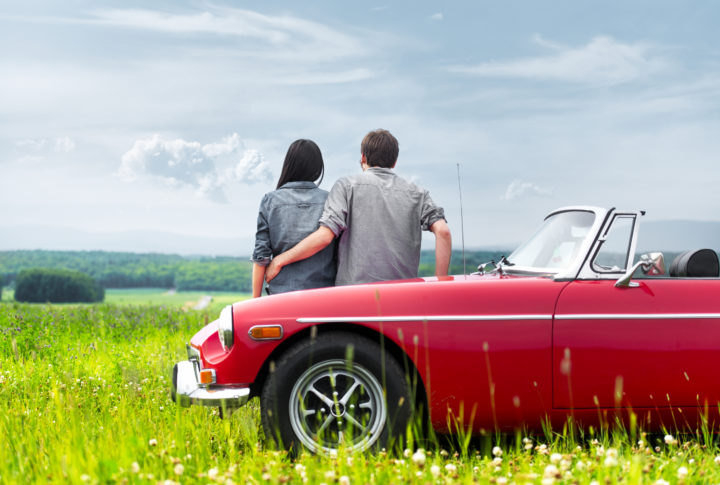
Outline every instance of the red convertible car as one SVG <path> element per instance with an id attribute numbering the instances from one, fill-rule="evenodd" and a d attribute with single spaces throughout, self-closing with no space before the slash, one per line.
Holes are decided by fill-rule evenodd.
<path id="1" fill-rule="evenodd" d="M 358 450 L 381 446 L 404 431 L 413 414 L 424 408 L 433 428 L 442 434 L 462 426 L 475 432 L 538 428 L 543 421 L 560 426 L 570 417 L 582 424 L 601 424 L 602 419 L 635 415 L 646 428 L 695 428 L 702 418 L 718 422 L 720 351 L 720 284 L 717 253 L 708 249 L 689 251 L 676 257 L 667 273 L 661 252 L 635 256 L 641 212 L 624 212 L 593 207 L 570 207 L 551 212 L 535 235 L 508 257 L 479 267 L 477 273 L 441 278 L 424 278 L 293 292 L 234 303 L 189 341 L 188 360 L 177 363 L 173 373 L 173 397 L 180 403 L 234 408 L 259 395 L 264 431 L 285 447 L 323 453 L 342 447 Z"/>

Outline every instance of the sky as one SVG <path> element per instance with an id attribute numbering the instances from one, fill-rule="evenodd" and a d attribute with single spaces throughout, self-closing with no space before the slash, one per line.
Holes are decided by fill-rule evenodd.
<path id="1" fill-rule="evenodd" d="M 260 198 L 275 187 L 287 147 L 297 138 L 310 138 L 319 144 L 327 167 L 321 187 L 329 190 L 336 178 L 359 171 L 360 141 L 370 129 L 388 128 L 401 143 L 397 172 L 424 187 L 446 212 L 456 247 L 480 248 L 513 245 L 529 236 L 551 210 L 572 204 L 647 210 L 647 219 L 720 221 L 720 31 L 718 2 L 622 1 L 434 1 L 360 2 L 96 1 L 92 0 L 3 2 L 0 13 L 0 249 L 54 248 L 53 235 L 62 229 L 94 234 L 137 233 L 137 240 L 126 240 L 127 250 L 142 250 L 146 234 L 172 235 L 196 240 L 195 253 L 206 252 L 208 239 L 225 240 L 228 254 L 250 255 Z"/>

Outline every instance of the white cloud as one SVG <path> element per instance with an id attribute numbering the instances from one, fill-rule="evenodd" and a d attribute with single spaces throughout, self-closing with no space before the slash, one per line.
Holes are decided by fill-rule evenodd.
<path id="1" fill-rule="evenodd" d="M 511 200 L 523 197 L 535 196 L 538 197 L 548 197 L 552 195 L 552 189 L 539 186 L 533 183 L 515 179 L 511 182 L 506 189 L 505 194 L 500 198 L 503 200 Z"/>
<path id="2" fill-rule="evenodd" d="M 362 54 L 366 51 L 365 45 L 360 39 L 318 23 L 287 15 L 274 16 L 243 9 L 209 6 L 206 11 L 198 13 L 172 13 L 143 9 L 109 9 L 96 11 L 90 23 L 98 23 L 110 26 L 149 30 L 174 34 L 200 34 L 244 38 L 261 42 L 275 50 L 299 56 L 329 60 Z"/>
<path id="3" fill-rule="evenodd" d="M 43 150 L 47 143 L 47 139 L 22 139 L 15 142 L 16 147 L 22 150 L 31 151 L 37 152 Z"/>
<path id="4" fill-rule="evenodd" d="M 257 150 L 246 150 L 238 134 L 234 133 L 218 142 L 203 145 L 199 142 L 180 139 L 166 139 L 157 134 L 145 139 L 137 140 L 132 148 L 124 154 L 117 175 L 124 180 L 129 182 L 144 178 L 156 180 L 167 186 L 175 188 L 192 187 L 198 196 L 219 202 L 226 202 L 225 187 L 229 182 L 235 181 L 248 184 L 268 181 L 272 178 L 268 164 Z"/>
<path id="5" fill-rule="evenodd" d="M 430 17 L 432 20 L 439 21 L 443 20 L 444 17 L 443 13 L 439 12 L 434 14 Z"/>
<path id="6" fill-rule="evenodd" d="M 542 47 L 556 51 L 552 55 L 508 61 L 489 62 L 471 66 L 455 66 L 448 69 L 453 72 L 470 74 L 485 77 L 512 78 L 523 78 L 533 80 L 553 80 L 582 83 L 611 85 L 625 83 L 662 70 L 667 67 L 667 61 L 652 54 L 652 46 L 643 43 L 625 44 L 606 36 L 595 37 L 586 45 L 574 48 L 554 44 L 536 35 L 535 42 Z"/>
<path id="7" fill-rule="evenodd" d="M 34 153 L 47 154 L 51 152 L 62 153 L 69 153 L 75 149 L 75 142 L 70 138 L 66 136 L 51 139 L 47 138 L 28 138 L 17 140 L 15 143 L 16 148 L 22 152 L 30 152 Z"/>
<path id="8" fill-rule="evenodd" d="M 67 137 L 62 137 L 58 138 L 55 138 L 54 143 L 54 151 L 67 153 L 73 151 L 75 148 L 75 142 L 71 138 Z"/>
<path id="9" fill-rule="evenodd" d="M 236 181 L 250 183 L 268 181 L 270 177 L 268 167 L 262 154 L 256 150 L 247 150 L 240 161 L 236 166 L 234 172 L 234 177 Z"/>
<path id="10" fill-rule="evenodd" d="M 363 68 L 358 68 L 345 71 L 335 72 L 328 72 L 305 74 L 297 74 L 283 79 L 283 77 L 273 80 L 273 83 L 279 85 L 314 85 L 331 84 L 346 83 L 365 80 L 372 78 L 374 74 L 371 70 Z"/>

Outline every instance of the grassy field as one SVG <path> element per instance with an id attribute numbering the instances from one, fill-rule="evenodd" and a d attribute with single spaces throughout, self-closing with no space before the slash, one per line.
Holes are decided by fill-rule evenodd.
<path id="1" fill-rule="evenodd" d="M 216 310 L 189 311 L 181 309 L 188 300 L 156 301 L 158 291 L 110 293 L 107 305 L 25 305 L 3 302 L 0 309 L 0 483 L 327 483 L 351 484 L 380 483 L 538 483 L 720 483 L 720 461 L 716 444 L 697 437 L 641 436 L 631 441 L 626 432 L 603 432 L 579 440 L 563 433 L 532 436 L 489 437 L 484 441 L 460 444 L 452 448 L 443 443 L 407 444 L 404 452 L 319 457 L 304 455 L 293 461 L 261 444 L 257 401 L 222 420 L 215 409 L 177 407 L 169 398 L 170 372 L 175 361 L 185 358 L 184 344 L 207 320 L 215 318 Z"/>
<path id="2" fill-rule="evenodd" d="M 191 309 L 200 302 L 203 297 L 212 296 L 212 301 L 207 308 L 212 313 L 218 313 L 225 306 L 250 297 L 250 295 L 241 293 L 212 291 L 208 292 L 176 292 L 171 290 L 152 288 L 135 288 L 131 289 L 106 289 L 105 303 L 116 305 L 155 305 Z"/>

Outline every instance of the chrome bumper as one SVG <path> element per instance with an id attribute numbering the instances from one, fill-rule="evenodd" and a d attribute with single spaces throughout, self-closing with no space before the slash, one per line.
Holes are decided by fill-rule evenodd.
<path id="1" fill-rule="evenodd" d="M 188 406 L 192 404 L 231 408 L 243 406 L 248 400 L 250 393 L 250 387 L 204 387 L 200 385 L 198 377 L 199 366 L 196 360 L 179 361 L 174 367 L 171 393 L 172 399 L 182 406 Z"/>

